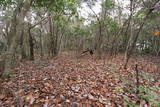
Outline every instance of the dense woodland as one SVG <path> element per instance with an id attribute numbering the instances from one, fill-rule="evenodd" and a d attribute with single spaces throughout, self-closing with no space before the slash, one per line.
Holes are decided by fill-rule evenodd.
<path id="1" fill-rule="evenodd" d="M 0 106 L 3 107 L 160 107 L 160 0 L 0 0 Z"/>

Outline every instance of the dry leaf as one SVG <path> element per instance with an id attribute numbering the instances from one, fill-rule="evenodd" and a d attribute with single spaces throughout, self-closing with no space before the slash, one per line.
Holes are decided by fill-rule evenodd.
<path id="1" fill-rule="evenodd" d="M 0 100 L 3 100 L 6 96 L 4 94 L 0 94 Z"/>
<path id="2" fill-rule="evenodd" d="M 25 101 L 29 103 L 29 104 L 33 104 L 35 100 L 35 99 L 32 94 L 30 94 L 25 97 Z"/>
<path id="3" fill-rule="evenodd" d="M 24 89 L 21 89 L 16 92 L 14 93 L 17 95 L 24 95 L 25 92 Z"/>

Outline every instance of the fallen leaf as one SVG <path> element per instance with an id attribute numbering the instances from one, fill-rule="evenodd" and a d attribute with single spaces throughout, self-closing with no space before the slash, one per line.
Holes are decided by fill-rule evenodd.
<path id="1" fill-rule="evenodd" d="M 35 99 L 32 94 L 30 94 L 25 97 L 25 101 L 29 103 L 29 104 L 33 104 L 35 100 Z"/>
<path id="2" fill-rule="evenodd" d="M 4 94 L 0 94 L 0 100 L 3 100 L 6 96 Z"/>

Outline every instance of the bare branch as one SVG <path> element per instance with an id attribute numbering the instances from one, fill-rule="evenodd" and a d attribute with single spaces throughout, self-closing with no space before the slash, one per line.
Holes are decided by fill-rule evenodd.
<path id="1" fill-rule="evenodd" d="M 44 18 L 40 20 L 40 21 L 35 24 L 31 26 L 30 27 L 31 30 L 33 28 L 42 22 L 46 19 L 48 18 L 46 17 L 44 17 Z"/>

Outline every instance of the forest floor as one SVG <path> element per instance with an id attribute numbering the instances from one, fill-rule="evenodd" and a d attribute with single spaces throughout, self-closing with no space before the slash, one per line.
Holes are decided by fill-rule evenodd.
<path id="1" fill-rule="evenodd" d="M 156 105 L 156 102 L 160 102 L 160 90 L 155 90 L 160 87 L 160 66 L 160 58 L 155 57 L 143 56 L 133 56 L 130 61 L 127 69 L 122 69 L 123 59 L 123 55 L 119 55 L 115 58 L 111 59 L 108 57 L 100 60 L 87 56 L 80 58 L 76 58 L 70 57 L 66 55 L 62 55 L 52 58 L 43 58 L 37 57 L 35 61 L 22 61 L 18 63 L 18 66 L 14 69 L 13 73 L 10 78 L 6 79 L 0 79 L 0 107 L 117 107 L 115 106 L 123 107 L 128 104 L 129 105 L 136 104 L 141 105 L 145 105 L 149 104 L 152 105 Z M 140 86 L 139 94 L 135 94 L 136 88 L 136 77 L 135 64 L 138 63 L 139 81 Z M 143 98 L 138 97 L 143 95 Z"/>

